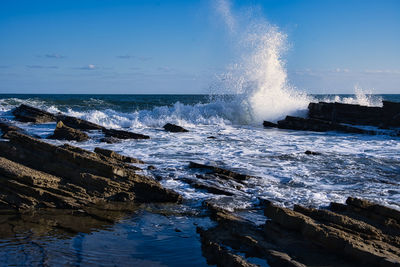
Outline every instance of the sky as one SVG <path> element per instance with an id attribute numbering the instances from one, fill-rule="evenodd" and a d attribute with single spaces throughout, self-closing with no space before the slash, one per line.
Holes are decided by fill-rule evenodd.
<path id="1" fill-rule="evenodd" d="M 179 1 L 127 0 L 1 0 L 0 5 L 0 93 L 114 94 L 193 94 L 215 92 L 215 80 L 243 56 L 238 38 L 232 38 L 218 10 L 218 0 Z M 353 93 L 355 85 L 370 93 L 400 93 L 400 1 L 382 0 L 261 0 L 243 1 L 233 0 L 228 3 L 232 16 L 241 18 L 240 23 L 244 24 L 261 19 L 276 27 L 287 36 L 285 53 L 280 57 L 287 72 L 288 83 L 299 90 L 315 94 L 328 94 Z"/>

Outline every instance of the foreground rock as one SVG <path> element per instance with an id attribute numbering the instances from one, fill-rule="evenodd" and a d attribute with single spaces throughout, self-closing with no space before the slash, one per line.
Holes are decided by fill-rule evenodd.
<path id="1" fill-rule="evenodd" d="M 224 169 L 219 167 L 201 164 L 200 163 L 190 162 L 189 164 L 189 168 L 194 169 L 202 169 L 215 176 L 222 179 L 228 180 L 233 179 L 240 182 L 248 179 L 252 177 L 252 176 L 242 174 L 232 171 Z"/>
<path id="2" fill-rule="evenodd" d="M 335 203 L 331 204 L 330 210 L 308 208 L 296 205 L 293 210 L 275 205 L 269 201 L 265 201 L 265 215 L 270 219 L 260 227 L 217 208 L 209 207 L 213 218 L 217 221 L 218 225 L 207 230 L 199 228 L 204 256 L 212 263 L 222 266 L 231 266 L 229 261 L 222 258 L 220 247 L 225 248 L 229 254 L 237 255 L 244 253 L 246 257 L 257 257 L 266 260 L 270 266 L 400 266 L 400 212 L 365 200 L 350 198 L 346 201 L 347 205 Z M 237 266 L 248 266 L 244 263 Z"/>
<path id="3" fill-rule="evenodd" d="M 0 201 L 2 209 L 15 209 L 20 210 L 34 208 L 61 208 L 76 209 L 101 202 L 116 201 L 124 201 L 140 203 L 147 202 L 177 202 L 181 200 L 181 196 L 170 190 L 164 188 L 156 181 L 148 177 L 134 173 L 138 168 L 125 162 L 123 156 L 99 154 L 68 145 L 58 147 L 17 132 L 8 132 L 9 142 L 0 142 Z"/>
<path id="4" fill-rule="evenodd" d="M 109 129 L 103 128 L 102 130 L 106 137 L 111 137 L 121 139 L 149 139 L 150 137 L 146 135 L 140 134 L 135 133 L 121 130 Z"/>
<path id="5" fill-rule="evenodd" d="M 81 131 L 64 125 L 62 121 L 59 121 L 54 131 L 53 135 L 49 136 L 48 138 L 50 139 L 67 140 L 71 141 L 72 140 L 80 142 L 82 141 L 86 141 L 90 138 L 89 137 L 86 133 L 82 132 Z"/>
<path id="6" fill-rule="evenodd" d="M 189 131 L 182 127 L 174 124 L 168 123 L 163 126 L 163 127 L 166 131 L 171 132 L 189 132 Z"/>

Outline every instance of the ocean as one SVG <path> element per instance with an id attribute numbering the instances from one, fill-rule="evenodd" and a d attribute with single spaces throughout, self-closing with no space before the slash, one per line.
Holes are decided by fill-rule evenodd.
<path id="1" fill-rule="evenodd" d="M 324 133 L 263 128 L 262 120 L 276 121 L 290 115 L 305 116 L 309 101 L 332 101 L 381 107 L 383 100 L 400 102 L 400 95 L 310 95 L 295 104 L 280 100 L 282 106 L 273 106 L 280 102 L 264 99 L 265 103 L 255 102 L 244 95 L 7 95 L 0 96 L 0 117 L 12 120 L 11 110 L 21 104 L 31 105 L 54 113 L 59 112 L 78 117 L 110 128 L 123 129 L 151 136 L 150 140 L 127 140 L 120 143 L 110 144 L 99 142 L 100 132 L 90 132 L 92 139 L 84 142 L 71 141 L 67 143 L 89 150 L 99 147 L 110 149 L 122 154 L 138 158 L 155 167 L 155 170 L 142 170 L 145 174 L 159 180 L 161 184 L 182 194 L 185 203 L 179 207 L 167 207 L 171 215 L 164 215 L 165 209 L 150 204 L 122 217 L 117 223 L 99 227 L 67 237 L 59 234 L 34 232 L 17 235 L 0 240 L 0 255 L 4 265 L 20 263 L 47 265 L 65 263 L 72 265 L 89 264 L 100 265 L 183 266 L 190 262 L 197 266 L 207 265 L 201 254 L 200 245 L 195 229 L 197 225 L 213 224 L 204 215 L 202 204 L 204 200 L 214 200 L 226 209 L 237 212 L 249 220 L 260 224 L 266 221 L 258 206 L 261 198 L 278 202 L 287 207 L 297 204 L 315 207 L 326 207 L 332 201 L 342 203 L 350 196 L 371 200 L 400 210 L 400 138 L 383 134 L 373 135 L 360 135 L 332 132 Z M 189 161 L 219 166 L 253 176 L 243 186 L 236 188 L 225 188 L 236 197 L 229 198 L 193 188 L 185 181 L 196 178 L 196 174 L 188 168 Z M 21 127 L 44 138 L 54 131 L 55 123 L 35 124 L 15 123 Z M 167 123 L 174 123 L 189 129 L 189 133 L 170 133 L 163 130 L 162 126 Z M 305 155 L 305 150 L 318 151 L 321 155 Z M 50 143 L 61 144 L 65 141 L 43 139 Z M 206 181 L 212 184 L 216 181 Z"/>

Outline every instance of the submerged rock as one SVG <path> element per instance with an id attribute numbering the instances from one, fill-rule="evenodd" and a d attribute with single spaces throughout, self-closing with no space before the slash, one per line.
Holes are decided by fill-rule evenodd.
<path id="1" fill-rule="evenodd" d="M 323 153 L 317 152 L 315 152 L 313 151 L 308 150 L 304 152 L 306 155 L 320 155 Z"/>
<path id="2" fill-rule="evenodd" d="M 163 126 L 163 127 L 166 131 L 171 132 L 189 132 L 189 131 L 182 127 L 174 124 L 168 123 Z"/>
<path id="3" fill-rule="evenodd" d="M 239 181 L 243 181 L 248 179 L 252 177 L 252 176 L 242 174 L 232 171 L 217 167 L 213 166 L 206 165 L 193 162 L 189 162 L 189 168 L 194 169 L 203 169 L 207 170 L 212 173 L 218 177 L 222 179 L 228 179 L 226 180 L 233 179 Z"/>
<path id="4" fill-rule="evenodd" d="M 148 177 L 134 173 L 137 168 L 126 163 L 117 156 L 109 157 L 68 145 L 58 147 L 17 132 L 8 132 L 9 142 L 0 142 L 0 181 L 1 185 L 0 192 L 0 198 L 1 208 L 21 209 L 47 207 L 66 208 L 76 209 L 103 201 L 163 202 L 176 202 L 181 200 L 181 196 L 171 190 L 163 188 L 158 182 Z"/>
<path id="5" fill-rule="evenodd" d="M 85 133 L 78 130 L 64 125 L 62 121 L 59 121 L 55 129 L 53 134 L 48 137 L 50 139 L 67 140 L 71 141 L 72 140 L 80 142 L 89 140 L 89 136 Z"/>
<path id="6" fill-rule="evenodd" d="M 52 122 L 56 121 L 56 116 L 53 114 L 40 109 L 25 105 L 26 104 L 21 104 L 21 105 L 13 110 L 12 113 L 15 116 L 16 120 L 23 122 L 28 122 L 39 123 Z"/>

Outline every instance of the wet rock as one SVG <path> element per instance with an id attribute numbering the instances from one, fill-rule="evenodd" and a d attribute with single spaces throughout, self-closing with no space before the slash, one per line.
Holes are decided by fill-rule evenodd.
<path id="1" fill-rule="evenodd" d="M 228 179 L 226 180 L 233 179 L 239 181 L 243 181 L 248 179 L 252 177 L 252 176 L 242 174 L 232 171 L 217 167 L 213 166 L 206 165 L 193 162 L 189 162 L 189 168 L 194 169 L 202 169 L 206 170 L 222 179 Z"/>
<path id="2" fill-rule="evenodd" d="M 283 120 L 278 121 L 278 128 L 283 129 L 299 130 L 306 131 L 314 131 L 318 132 L 335 131 L 348 133 L 363 134 L 374 134 L 374 132 L 365 130 L 358 128 L 344 125 L 328 121 L 318 119 L 304 118 L 288 116 Z"/>
<path id="3" fill-rule="evenodd" d="M 4 119 L 0 119 L 0 129 L 2 133 L 2 138 L 6 138 L 7 133 L 13 131 L 14 131 L 29 135 L 26 131 L 21 128 L 14 125 L 10 122 Z M 40 138 L 39 136 L 35 135 L 30 135 L 36 138 Z"/>
<path id="4" fill-rule="evenodd" d="M 75 209 L 98 203 L 100 201 L 111 201 L 116 200 L 133 201 L 138 203 L 149 202 L 176 202 L 181 200 L 181 196 L 171 190 L 165 189 L 156 181 L 148 177 L 135 173 L 136 167 L 124 162 L 125 158 L 105 156 L 68 145 L 58 147 L 17 132 L 8 132 L 9 142 L 0 142 L 0 181 L 2 185 L 0 189 L 0 201 L 5 205 L 0 205 L 15 209 L 24 209 L 42 207 L 70 208 Z"/>
<path id="5" fill-rule="evenodd" d="M 152 165 L 149 165 L 147 168 L 147 170 L 156 170 L 156 167 Z"/>
<path id="6" fill-rule="evenodd" d="M 208 136 L 207 139 L 216 139 L 216 137 L 214 136 Z"/>
<path id="7" fill-rule="evenodd" d="M 144 162 L 138 159 L 132 157 L 126 156 L 119 154 L 114 151 L 97 147 L 96 147 L 94 151 L 95 153 L 103 155 L 126 163 L 131 163 L 144 164 Z"/>
<path id="8" fill-rule="evenodd" d="M 306 153 L 304 154 L 309 155 L 320 155 L 323 153 L 317 152 L 312 151 L 308 150 L 304 152 Z"/>
<path id="9" fill-rule="evenodd" d="M 189 132 L 189 131 L 182 127 L 174 124 L 168 123 L 163 126 L 163 127 L 166 131 L 171 132 Z"/>
<path id="10" fill-rule="evenodd" d="M 101 139 L 100 138 L 100 142 L 104 142 L 110 144 L 119 143 L 123 140 L 113 137 L 105 137 Z"/>
<path id="11" fill-rule="evenodd" d="M 61 114 L 60 114 L 56 116 L 57 120 L 58 121 L 62 121 L 64 124 L 65 125 L 72 128 L 86 131 L 89 130 L 101 130 L 105 128 L 106 127 L 104 127 L 88 121 L 74 117 Z"/>
<path id="12" fill-rule="evenodd" d="M 56 118 L 54 114 L 45 111 L 40 109 L 25 105 L 26 104 L 21 104 L 21 105 L 13 110 L 12 113 L 15 117 L 16 120 L 23 122 L 43 123 L 48 122 L 52 122 L 56 121 Z"/>
<path id="13" fill-rule="evenodd" d="M 275 128 L 279 127 L 278 126 L 278 124 L 272 122 L 266 121 L 264 121 L 263 124 L 264 127 Z"/>
<path id="14" fill-rule="evenodd" d="M 216 194 L 218 195 L 222 195 L 231 196 L 235 194 L 225 189 L 215 185 L 207 183 L 202 182 L 194 179 L 185 178 L 181 180 L 186 183 L 191 185 L 194 188 L 204 190 L 210 193 Z"/>
<path id="15" fill-rule="evenodd" d="M 109 129 L 103 128 L 102 130 L 106 137 L 109 137 L 121 139 L 147 139 L 151 138 L 149 136 L 135 133 L 122 130 Z"/>
<path id="16" fill-rule="evenodd" d="M 50 139 L 67 140 L 71 141 L 72 140 L 80 142 L 89 140 L 89 136 L 85 133 L 80 131 L 81 130 L 74 129 L 70 127 L 64 125 L 62 121 L 59 121 L 55 129 L 53 134 L 48 137 Z"/>

